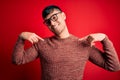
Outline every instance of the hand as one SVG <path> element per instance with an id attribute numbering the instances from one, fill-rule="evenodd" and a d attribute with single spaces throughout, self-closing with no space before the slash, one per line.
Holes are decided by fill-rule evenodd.
<path id="1" fill-rule="evenodd" d="M 93 41 L 92 42 L 100 41 L 105 40 L 103 39 L 107 36 L 105 34 L 101 33 L 97 33 L 93 34 L 88 35 L 93 38 Z"/>
<path id="2" fill-rule="evenodd" d="M 94 42 L 100 41 L 105 40 L 103 39 L 107 36 L 105 34 L 101 33 L 94 33 L 96 34 L 91 34 L 87 36 L 87 41 L 91 43 L 91 45 L 94 45 Z"/>
<path id="3" fill-rule="evenodd" d="M 33 44 L 34 43 L 36 43 L 40 40 L 44 41 L 44 39 L 43 39 L 34 33 L 30 32 L 22 32 L 20 35 L 21 38 L 25 40 L 27 40 Z"/>

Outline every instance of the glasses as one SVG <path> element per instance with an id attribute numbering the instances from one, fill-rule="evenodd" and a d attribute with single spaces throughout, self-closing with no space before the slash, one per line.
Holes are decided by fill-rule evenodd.
<path id="1" fill-rule="evenodd" d="M 57 12 L 59 13 L 54 14 L 48 19 L 47 19 L 43 22 L 45 25 L 50 26 L 51 24 L 51 20 L 54 22 L 58 20 L 58 16 L 57 15 L 62 12 Z"/>

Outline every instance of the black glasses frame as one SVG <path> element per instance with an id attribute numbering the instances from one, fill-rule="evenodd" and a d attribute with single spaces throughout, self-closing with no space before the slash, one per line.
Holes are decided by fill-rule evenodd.
<path id="1" fill-rule="evenodd" d="M 43 23 L 48 26 L 51 25 L 51 20 L 55 22 L 56 21 L 58 20 L 58 16 L 57 15 L 62 12 L 57 12 L 59 13 L 54 14 L 48 19 L 46 19 Z"/>

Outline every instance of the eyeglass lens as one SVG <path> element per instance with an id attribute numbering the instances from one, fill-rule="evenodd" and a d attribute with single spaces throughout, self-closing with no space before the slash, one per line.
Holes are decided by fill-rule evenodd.
<path id="1" fill-rule="evenodd" d="M 45 20 L 45 22 L 44 22 L 46 25 L 50 25 L 51 24 L 51 20 L 54 21 L 54 22 L 57 21 L 58 17 L 57 15 L 58 13 L 57 13 L 53 15 L 49 19 Z M 59 12 L 60 13 L 60 12 Z"/>

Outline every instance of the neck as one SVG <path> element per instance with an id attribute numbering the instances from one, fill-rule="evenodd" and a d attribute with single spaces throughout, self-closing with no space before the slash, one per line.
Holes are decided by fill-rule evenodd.
<path id="1" fill-rule="evenodd" d="M 63 32 L 62 30 L 62 33 L 58 35 L 57 34 L 57 38 L 64 39 L 69 37 L 70 35 L 69 31 L 68 30 L 66 26 Z"/>

